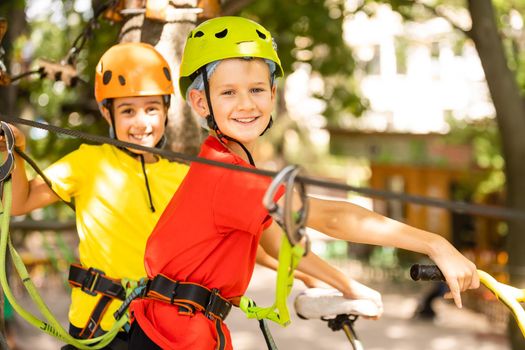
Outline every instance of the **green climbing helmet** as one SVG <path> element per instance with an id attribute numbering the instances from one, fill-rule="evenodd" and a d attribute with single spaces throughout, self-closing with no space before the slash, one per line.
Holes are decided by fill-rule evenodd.
<path id="1" fill-rule="evenodd" d="M 280 60 L 276 51 L 276 46 L 269 31 L 259 24 L 246 18 L 231 16 L 224 16 L 211 19 L 204 22 L 191 31 L 186 42 L 180 67 L 179 86 L 182 96 L 186 97 L 186 92 L 193 79 L 193 74 L 206 64 L 223 59 L 241 57 L 252 57 L 268 59 L 276 63 L 277 67 L 275 74 L 277 78 L 284 75 Z"/>

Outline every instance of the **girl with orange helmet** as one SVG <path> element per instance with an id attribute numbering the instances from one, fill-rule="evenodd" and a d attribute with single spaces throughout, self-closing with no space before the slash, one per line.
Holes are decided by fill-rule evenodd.
<path id="1" fill-rule="evenodd" d="M 163 210 L 183 179 L 188 169 L 186 165 L 169 161 L 150 153 L 132 149 L 123 149 L 108 145 L 90 145 L 84 144 L 43 171 L 52 183 L 52 189 L 39 176 L 28 182 L 22 158 L 16 155 L 16 167 L 13 173 L 13 215 L 20 215 L 51 204 L 61 199 L 75 204 L 77 229 L 79 236 L 79 253 L 80 263 L 70 266 L 69 281 L 72 287 L 69 315 L 70 332 L 74 337 L 87 339 L 98 336 L 109 330 L 115 321 L 113 315 L 125 297 L 121 279 L 138 280 L 146 275 L 143 264 L 144 248 L 148 237 Z M 103 116 L 108 121 L 111 136 L 120 140 L 148 147 L 162 147 L 170 98 L 174 90 L 168 62 L 150 45 L 142 43 L 127 43 L 116 45 L 108 49 L 100 59 L 96 68 L 95 85 L 95 96 Z M 127 349 L 127 334 L 122 331 L 106 349 Z M 13 126 L 17 147 L 25 149 L 25 136 Z M 73 349 L 69 344 L 63 349 Z"/>

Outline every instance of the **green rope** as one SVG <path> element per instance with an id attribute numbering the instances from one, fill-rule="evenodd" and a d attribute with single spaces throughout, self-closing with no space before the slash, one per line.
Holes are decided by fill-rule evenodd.
<path id="1" fill-rule="evenodd" d="M 4 204 L 0 203 L 1 220 L 0 233 L 0 283 L 7 298 L 17 313 L 29 323 L 50 335 L 55 337 L 80 349 L 100 349 L 106 346 L 112 341 L 119 331 L 128 321 L 128 315 L 125 315 L 114 324 L 110 331 L 99 337 L 84 340 L 76 339 L 69 334 L 51 312 L 34 285 L 20 256 L 13 246 L 9 234 L 9 226 L 12 201 L 12 186 L 10 178 L 4 182 Z M 16 300 L 8 283 L 6 273 L 6 254 L 8 248 L 15 267 L 23 283 L 31 298 L 37 306 L 40 312 L 45 318 L 47 322 L 41 320 L 22 307 Z"/>
<path id="2" fill-rule="evenodd" d="M 245 313 L 248 318 L 255 318 L 259 320 L 264 319 L 269 319 L 284 327 L 290 325 L 290 314 L 287 305 L 287 299 L 291 291 L 294 281 L 294 271 L 298 264 L 304 253 L 304 248 L 299 244 L 292 246 L 287 237 L 283 235 L 281 241 L 281 246 L 279 254 L 279 263 L 277 272 L 275 300 L 273 305 L 268 307 L 262 307 L 256 306 L 252 300 L 244 295 L 241 299 L 239 307 Z"/>

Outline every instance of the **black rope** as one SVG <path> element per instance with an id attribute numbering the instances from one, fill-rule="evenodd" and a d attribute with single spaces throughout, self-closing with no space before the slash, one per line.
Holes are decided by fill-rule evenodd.
<path id="1" fill-rule="evenodd" d="M 10 82 L 12 83 L 27 76 L 35 74 L 42 74 L 42 69 L 40 68 L 38 69 L 32 70 L 24 72 L 11 78 Z"/>
<path id="2" fill-rule="evenodd" d="M 145 166 L 145 162 L 143 154 L 140 154 L 139 156 L 141 164 L 142 170 L 144 176 L 146 189 L 147 191 L 150 207 L 151 212 L 153 212 L 153 214 L 156 210 L 153 203 L 151 192 Z"/>
<path id="3" fill-rule="evenodd" d="M 73 44 L 66 57 L 66 58 L 63 60 L 69 64 L 74 64 L 80 52 L 89 39 L 91 39 L 93 31 L 95 28 L 100 16 L 108 9 L 116 5 L 117 0 L 109 0 L 99 5 L 94 11 L 93 17 L 88 21 L 82 31 L 73 42 Z"/>
<path id="4" fill-rule="evenodd" d="M 419 196 L 361 187 L 352 186 L 347 184 L 330 181 L 320 178 L 298 175 L 296 180 L 308 185 L 350 192 L 354 192 L 359 193 L 368 197 L 373 197 L 435 207 L 446 209 L 456 212 L 474 215 L 493 217 L 503 220 L 509 220 L 514 219 L 525 220 L 525 212 L 511 208 L 472 204 L 464 202 L 455 202 L 442 199 Z M 42 129 L 56 133 L 67 135 L 74 137 L 101 144 L 110 144 L 119 147 L 130 148 L 147 152 L 159 155 L 169 160 L 174 160 L 186 162 L 196 162 L 207 165 L 216 166 L 235 171 L 240 171 L 273 178 L 278 172 L 274 171 L 251 168 L 221 162 L 181 153 L 155 148 L 147 147 L 102 136 L 90 134 L 74 130 L 61 128 L 53 125 L 41 123 L 16 117 L 0 116 L 0 119 L 8 122 L 21 124 Z"/>
<path id="5" fill-rule="evenodd" d="M 75 207 L 73 203 L 65 201 L 57 192 L 53 189 L 51 181 L 49 179 L 38 166 L 26 153 L 15 147 L 15 152 L 23 158 L 35 171 L 45 182 L 48 186 L 54 193 L 57 197 L 74 211 L 75 211 Z"/>

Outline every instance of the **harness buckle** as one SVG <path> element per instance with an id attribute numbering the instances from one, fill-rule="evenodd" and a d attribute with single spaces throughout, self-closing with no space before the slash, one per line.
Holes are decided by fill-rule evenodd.
<path id="1" fill-rule="evenodd" d="M 221 320 L 225 319 L 229 313 L 231 309 L 231 303 L 227 301 L 220 297 L 219 291 L 217 288 L 213 288 L 210 293 L 210 296 L 208 302 L 204 311 L 204 315 L 211 320 L 218 318 Z"/>
<path id="2" fill-rule="evenodd" d="M 14 134 L 13 132 L 8 124 L 2 121 L 0 123 L 0 136 L 5 136 L 7 156 L 3 164 L 0 165 L 0 182 L 7 180 L 11 175 L 11 173 L 14 168 L 15 158 L 14 160 L 15 140 Z"/>
<path id="3" fill-rule="evenodd" d="M 170 304 L 173 304 L 174 302 L 174 300 L 177 295 L 177 289 L 179 285 L 179 281 L 175 281 L 174 284 L 174 286 L 171 292 Z"/>
<path id="4" fill-rule="evenodd" d="M 94 291 L 98 280 L 101 275 L 106 275 L 103 271 L 96 269 L 90 266 L 86 272 L 86 275 L 80 287 L 82 291 L 90 295 L 94 296 L 98 295 L 96 291 Z"/>

